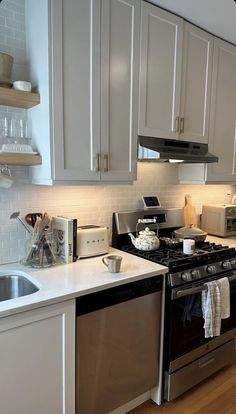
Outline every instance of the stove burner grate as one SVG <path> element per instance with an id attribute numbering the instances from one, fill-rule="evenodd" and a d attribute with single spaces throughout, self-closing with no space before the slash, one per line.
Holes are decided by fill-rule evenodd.
<path id="1" fill-rule="evenodd" d="M 132 245 L 123 246 L 122 250 L 126 252 L 143 258 L 168 267 L 172 272 L 182 270 L 191 269 L 198 266 L 211 263 L 211 262 L 216 261 L 224 260 L 230 257 L 236 256 L 235 249 L 227 246 L 217 245 L 213 243 L 205 242 L 197 245 L 195 252 L 191 255 L 187 255 L 183 253 L 182 249 L 179 245 L 175 248 L 169 248 L 165 246 L 161 246 L 158 250 L 152 251 L 142 251 L 137 249 Z"/>

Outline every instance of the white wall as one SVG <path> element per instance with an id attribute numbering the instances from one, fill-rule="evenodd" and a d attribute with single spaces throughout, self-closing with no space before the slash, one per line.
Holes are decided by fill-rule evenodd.
<path id="1" fill-rule="evenodd" d="M 50 215 L 64 215 L 77 218 L 80 224 L 96 224 L 111 227 L 112 211 L 140 208 L 141 195 L 158 194 L 163 207 L 182 207 L 184 203 L 184 195 L 189 192 L 192 196 L 192 202 L 197 208 L 197 212 L 200 213 L 202 203 L 219 202 L 230 202 L 234 190 L 234 186 L 226 185 L 207 186 L 201 185 L 190 186 L 186 185 L 178 185 L 177 180 L 177 166 L 149 163 L 138 163 L 138 180 L 131 185 L 110 185 L 62 186 L 52 187 L 34 186 L 29 183 L 27 167 L 15 167 L 11 169 L 17 180 L 10 189 L 0 189 L 0 264 L 19 260 L 24 254 L 25 243 L 28 236 L 23 227 L 15 220 L 9 220 L 10 215 L 15 211 L 20 211 L 22 219 L 28 212 L 41 212 L 48 211 Z M 13 79 L 27 79 L 27 64 L 25 54 L 24 0 L 3 0 L 0 6 L 0 51 L 14 55 Z M 10 108 L 0 107 L 0 117 L 9 112 L 13 114 L 21 110 Z"/>

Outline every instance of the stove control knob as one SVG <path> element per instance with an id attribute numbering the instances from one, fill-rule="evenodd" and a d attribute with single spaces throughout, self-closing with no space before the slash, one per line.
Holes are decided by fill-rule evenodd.
<path id="1" fill-rule="evenodd" d="M 207 272 L 211 274 L 216 273 L 216 266 L 214 265 L 209 265 L 209 267 L 208 265 L 206 269 L 207 271 Z"/>
<path id="2" fill-rule="evenodd" d="M 192 270 L 191 273 L 192 279 L 196 279 L 200 278 L 200 274 L 201 275 L 199 270 Z"/>
<path id="3" fill-rule="evenodd" d="M 236 259 L 234 259 L 230 261 L 231 264 L 234 268 L 236 265 Z"/>
<path id="4" fill-rule="evenodd" d="M 225 269 L 231 269 L 231 265 L 230 261 L 225 261 L 223 262 L 222 263 L 222 268 Z"/>
<path id="5" fill-rule="evenodd" d="M 192 279 L 191 274 L 187 272 L 181 274 L 181 279 L 184 281 L 191 281 Z"/>

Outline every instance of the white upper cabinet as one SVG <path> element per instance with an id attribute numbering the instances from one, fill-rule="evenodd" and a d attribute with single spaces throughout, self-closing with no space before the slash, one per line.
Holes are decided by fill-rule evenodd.
<path id="1" fill-rule="evenodd" d="M 208 143 L 209 121 L 211 83 L 213 48 L 213 36 L 202 30 L 184 21 L 184 33 L 183 52 L 182 71 L 181 94 L 180 125 L 180 139 L 195 142 Z"/>
<path id="2" fill-rule="evenodd" d="M 226 42 L 216 38 L 214 45 L 214 57 L 213 76 L 210 123 L 209 150 L 219 157 L 219 163 L 207 166 L 207 181 L 217 181 L 236 182 L 236 169 L 235 150 L 236 128 L 236 47 Z"/>
<path id="3" fill-rule="evenodd" d="M 141 45 L 140 68 L 139 123 L 139 134 L 142 135 L 166 138 L 178 138 L 178 131 L 177 118 L 180 112 L 180 93 L 181 71 L 182 48 L 183 20 L 176 16 L 158 8 L 148 3 L 142 2 L 141 21 Z"/>
<path id="4" fill-rule="evenodd" d="M 181 182 L 196 183 L 206 182 L 210 183 L 219 182 L 236 182 L 236 168 L 235 151 L 236 129 L 236 47 L 228 43 L 217 38 L 214 38 L 213 72 L 212 77 L 211 111 L 210 116 L 209 141 L 209 151 L 220 158 L 218 163 L 197 165 L 193 167 L 186 165 L 182 165 L 179 170 L 179 178 Z"/>
<path id="5" fill-rule="evenodd" d="M 33 134 L 43 159 L 43 166 L 33 169 L 33 182 L 47 184 L 70 181 L 130 181 L 136 177 L 136 147 L 138 123 L 138 84 L 139 62 L 140 1 L 134 0 L 41 0 L 39 9 L 37 0 L 26 0 L 26 22 L 28 41 L 28 47 L 31 76 L 33 83 L 37 84 L 41 95 L 41 105 L 31 110 Z"/>
<path id="6" fill-rule="evenodd" d="M 101 33 L 101 71 L 101 179 L 104 181 L 123 181 L 136 179 L 137 149 L 138 111 L 139 56 L 141 2 L 138 0 L 102 0 L 102 14 L 101 18 L 102 22 Z"/>
<path id="7" fill-rule="evenodd" d="M 139 118 L 139 134 L 149 136 L 180 139 L 197 142 L 208 143 L 209 113 L 212 62 L 213 42 L 213 37 L 207 33 L 176 16 L 147 3 L 142 2 L 141 53 Z"/>

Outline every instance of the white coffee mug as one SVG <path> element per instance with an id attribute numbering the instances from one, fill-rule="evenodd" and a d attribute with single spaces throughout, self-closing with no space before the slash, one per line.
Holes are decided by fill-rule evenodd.
<path id="1" fill-rule="evenodd" d="M 12 185 L 14 181 L 14 179 L 11 175 L 11 173 L 10 169 L 6 166 L 0 170 L 0 187 L 3 188 L 10 188 Z"/>
<path id="2" fill-rule="evenodd" d="M 122 259 L 122 257 L 117 255 L 110 255 L 103 258 L 102 259 L 103 264 L 106 266 L 107 266 L 108 270 L 113 273 L 117 273 L 120 272 L 121 263 Z"/>

